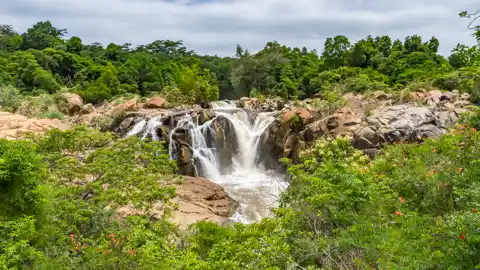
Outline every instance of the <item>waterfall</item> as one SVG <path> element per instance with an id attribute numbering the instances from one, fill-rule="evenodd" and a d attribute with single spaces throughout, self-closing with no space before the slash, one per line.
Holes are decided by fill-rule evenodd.
<path id="1" fill-rule="evenodd" d="M 156 117 L 152 117 L 147 123 L 146 126 L 142 139 L 144 139 L 149 135 L 150 135 L 153 141 L 158 141 L 159 139 L 158 135 L 156 131 L 159 126 L 162 126 L 163 123 L 160 116 L 154 116 Z"/>
<path id="2" fill-rule="evenodd" d="M 248 114 L 245 110 L 238 108 L 232 103 L 221 101 L 212 103 L 212 108 L 215 113 L 216 117 L 200 126 L 194 124 L 191 117 L 187 116 L 178 123 L 177 127 L 184 123 L 188 123 L 194 157 L 198 158 L 201 169 L 205 176 L 223 187 L 229 195 L 240 203 L 239 211 L 231 218 L 244 223 L 259 221 L 263 217 L 269 216 L 271 208 L 276 206 L 281 192 L 285 189 L 287 185 L 282 176 L 272 171 L 268 171 L 258 165 L 258 152 L 261 136 L 275 119 L 275 113 L 260 113 L 251 124 Z M 219 158 L 214 149 L 208 147 L 206 139 L 208 132 L 215 132 L 210 125 L 220 116 L 224 117 L 231 125 L 235 134 L 238 151 L 232 158 L 230 174 L 222 175 Z M 228 144 L 233 142 L 224 142 Z"/>
<path id="3" fill-rule="evenodd" d="M 145 125 L 147 124 L 146 120 L 143 120 L 139 122 L 123 137 L 127 138 L 133 136 L 134 136 L 141 133 L 144 129 Z"/>
<path id="4" fill-rule="evenodd" d="M 275 113 L 259 113 L 252 122 L 247 111 L 237 107 L 233 102 L 219 101 L 211 104 L 215 117 L 199 126 L 198 118 L 188 114 L 182 117 L 171 131 L 169 135 L 169 153 L 171 159 L 177 159 L 180 148 L 179 142 L 176 134 L 187 134 L 179 140 L 185 140 L 183 144 L 187 143 L 193 155 L 196 173 L 207 178 L 223 187 L 229 195 L 240 203 L 239 211 L 231 218 L 236 221 L 247 223 L 258 221 L 262 218 L 270 215 L 270 209 L 276 207 L 280 194 L 287 186 L 283 176 L 260 166 L 258 161 L 261 136 L 275 119 Z M 158 127 L 162 125 L 162 118 L 154 117 L 147 122 L 143 120 L 135 125 L 125 137 L 142 134 L 143 139 L 150 135 L 154 141 L 159 139 L 156 131 Z M 220 160 L 221 156 L 219 151 L 209 138 L 217 139 L 216 132 L 223 132 L 223 145 L 231 146 L 227 150 L 232 151 L 231 160 Z M 229 141 L 230 137 L 226 139 L 224 130 L 215 130 L 213 124 L 222 118 L 230 124 L 229 131 L 235 134 L 236 142 Z M 232 145 L 236 145 L 236 151 L 231 150 Z"/>
<path id="5" fill-rule="evenodd" d="M 134 126 L 124 137 L 126 138 L 137 135 L 142 133 L 142 139 L 144 139 L 149 135 L 150 135 L 153 141 L 157 141 L 160 139 L 156 131 L 159 126 L 162 126 L 163 123 L 160 116 L 156 116 L 151 118 L 148 122 L 146 120 L 142 120 L 136 124 Z"/>

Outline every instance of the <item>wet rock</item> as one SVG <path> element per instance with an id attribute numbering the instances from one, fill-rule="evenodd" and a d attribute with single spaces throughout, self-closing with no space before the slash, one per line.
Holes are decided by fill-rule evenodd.
<path id="1" fill-rule="evenodd" d="M 198 116 L 199 124 L 202 124 L 214 118 L 214 113 L 209 109 L 205 109 L 200 111 Z"/>
<path id="2" fill-rule="evenodd" d="M 264 100 L 260 101 L 258 98 L 242 97 L 237 103 L 237 107 L 242 108 L 243 108 L 248 111 L 263 112 L 272 112 L 283 109 L 285 104 L 283 99 L 279 97 L 272 98 L 268 98 Z"/>
<path id="3" fill-rule="evenodd" d="M 299 137 L 296 135 L 290 135 L 292 136 L 288 136 L 285 142 L 284 147 L 284 151 L 283 155 L 286 157 L 289 157 L 295 149 L 299 141 Z"/>
<path id="4" fill-rule="evenodd" d="M 197 172 L 196 171 L 196 167 L 194 162 L 193 155 L 192 151 L 189 146 L 185 144 L 181 144 L 178 149 L 179 149 L 178 153 L 177 162 L 179 169 L 180 173 L 183 175 L 192 176 L 196 176 Z"/>
<path id="5" fill-rule="evenodd" d="M 124 134 L 129 131 L 127 130 L 134 125 L 135 119 L 133 118 L 127 118 L 123 120 L 120 125 L 119 128 L 121 134 Z"/>

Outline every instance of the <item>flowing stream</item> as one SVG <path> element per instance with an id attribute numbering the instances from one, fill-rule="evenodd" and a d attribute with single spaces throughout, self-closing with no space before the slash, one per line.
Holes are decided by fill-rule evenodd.
<path id="1" fill-rule="evenodd" d="M 255 222 L 270 215 L 270 209 L 276 207 L 280 194 L 287 186 L 283 176 L 275 172 L 264 169 L 258 162 L 260 138 L 269 126 L 275 120 L 274 113 L 259 113 L 254 120 L 250 121 L 248 114 L 245 110 L 238 108 L 233 104 L 219 101 L 212 104 L 212 109 L 217 117 L 200 125 L 192 116 L 188 114 L 179 120 L 175 128 L 171 131 L 169 139 L 169 152 L 172 159 L 176 158 L 177 147 L 173 135 L 177 129 L 187 130 L 190 138 L 189 142 L 195 161 L 197 173 L 209 179 L 223 187 L 229 195 L 240 203 L 240 207 L 232 219 L 239 222 L 248 223 Z M 225 144 L 235 145 L 236 150 L 231 157 L 232 161 L 222 162 L 218 149 L 209 142 L 209 138 L 215 138 L 216 132 L 225 132 L 221 130 L 215 130 L 212 125 L 219 116 L 227 119 L 234 133 L 236 141 L 230 141 L 224 136 Z M 142 121 L 136 124 L 126 136 L 140 135 L 144 138 L 149 135 L 155 140 L 159 139 L 155 131 L 158 126 L 163 124 L 161 119 L 154 117 L 147 122 Z M 230 168 L 222 168 L 226 165 Z"/>

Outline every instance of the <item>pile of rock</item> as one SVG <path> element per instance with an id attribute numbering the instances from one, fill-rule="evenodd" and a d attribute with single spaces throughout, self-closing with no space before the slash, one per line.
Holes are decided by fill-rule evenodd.
<path id="1" fill-rule="evenodd" d="M 14 140 L 19 139 L 23 137 L 28 133 L 42 133 L 46 131 L 54 128 L 62 130 L 70 129 L 70 125 L 63 122 L 57 119 L 46 119 L 28 118 L 22 115 L 7 113 L 9 112 L 0 112 L 0 139 L 5 139 Z"/>
<path id="2" fill-rule="evenodd" d="M 473 106 L 468 100 L 470 95 L 466 94 L 461 95 L 456 91 L 443 93 L 435 90 L 430 92 L 422 91 L 410 93 L 408 98 L 409 102 L 396 105 L 397 101 L 390 95 L 382 92 L 375 92 L 364 96 L 350 94 L 343 97 L 347 100 L 347 105 L 329 116 L 321 118 L 321 113 L 311 109 L 299 108 L 291 108 L 282 110 L 276 121 L 272 124 L 263 138 L 262 151 L 274 154 L 273 160 L 286 157 L 296 160 L 299 152 L 307 147 L 318 138 L 327 136 L 334 137 L 346 137 L 351 139 L 354 146 L 372 155 L 376 153 L 383 143 L 405 141 L 418 141 L 426 137 L 437 137 L 444 133 L 457 122 L 460 115 Z M 272 166 L 275 161 L 267 161 L 267 166 Z"/>

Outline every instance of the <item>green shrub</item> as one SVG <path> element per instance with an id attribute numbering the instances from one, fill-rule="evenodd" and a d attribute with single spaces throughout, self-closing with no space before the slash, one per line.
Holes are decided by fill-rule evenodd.
<path id="1" fill-rule="evenodd" d="M 40 117 L 42 118 L 55 119 L 64 120 L 64 114 L 58 111 L 50 111 L 52 112 L 47 112 L 41 115 Z"/>
<path id="2" fill-rule="evenodd" d="M 30 216 L 26 216 L 8 220 L 1 216 L 0 217 L 0 268 L 5 269 L 17 269 L 30 268 L 35 261 L 43 257 L 43 254 L 33 245 L 38 236 L 38 233 L 35 227 L 36 221 L 34 217 Z"/>
<path id="3" fill-rule="evenodd" d="M 443 74 L 434 79 L 433 83 L 433 86 L 443 90 L 447 90 L 449 91 L 457 89 L 459 89 L 461 85 L 460 84 L 460 77 L 459 77 L 457 72 L 452 72 L 454 73 Z"/>
<path id="4" fill-rule="evenodd" d="M 8 86 L 0 86 L 0 109 L 8 111 L 13 112 L 17 110 L 21 103 L 22 98 L 19 91 L 14 87 L 10 85 Z"/>
<path id="5" fill-rule="evenodd" d="M 465 126 L 438 139 L 427 140 L 421 144 L 401 144 L 389 146 L 372 162 L 361 153 L 352 149 L 348 140 L 321 140 L 300 156 L 302 163 L 294 165 L 287 161 L 292 178 L 289 189 L 282 195 L 282 207 L 275 211 L 278 218 L 282 218 L 282 226 L 287 234 L 286 240 L 294 260 L 305 268 L 314 265 L 320 268 L 347 269 L 372 267 L 401 269 L 468 268 L 480 264 L 478 249 L 480 242 L 477 231 L 480 218 L 478 211 L 480 207 L 480 185 L 477 180 L 480 175 L 480 146 L 477 131 Z"/>
<path id="6" fill-rule="evenodd" d="M 99 104 L 100 103 L 113 97 L 113 95 L 111 91 L 108 87 L 103 84 L 95 84 L 97 85 L 92 85 L 85 89 L 86 90 L 81 90 L 76 93 L 81 96 L 85 103 Z"/>
<path id="7" fill-rule="evenodd" d="M 51 95 L 43 94 L 35 97 L 29 96 L 25 97 L 20 105 L 17 110 L 17 113 L 30 117 L 45 118 L 50 115 L 55 116 L 59 116 L 61 111 L 66 111 L 67 104 L 65 98 L 60 94 Z"/>
<path id="8" fill-rule="evenodd" d="M 94 129 L 83 126 L 77 126 L 65 131 L 53 129 L 46 132 L 45 135 L 31 135 L 30 139 L 34 141 L 38 146 L 38 150 L 42 153 L 47 154 L 45 153 L 59 152 L 66 150 L 73 152 L 85 151 L 87 150 L 105 146 L 111 143 L 115 137 L 112 133 L 104 133 Z"/>
<path id="9" fill-rule="evenodd" d="M 461 116 L 459 120 L 460 123 L 466 124 L 471 127 L 478 129 L 480 129 L 480 107 L 479 109 L 478 107 L 473 110 L 462 115 Z"/>
<path id="10" fill-rule="evenodd" d="M 41 157 L 35 152 L 36 148 L 33 143 L 25 141 L 14 141 L 0 140 L 0 202 L 0 216 L 20 216 L 23 214 L 32 214 L 36 213 L 40 203 L 41 194 L 39 188 L 45 176 L 45 166 L 41 161 Z"/>

